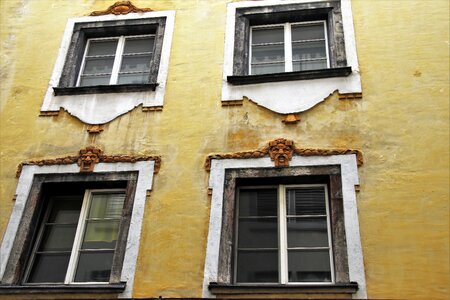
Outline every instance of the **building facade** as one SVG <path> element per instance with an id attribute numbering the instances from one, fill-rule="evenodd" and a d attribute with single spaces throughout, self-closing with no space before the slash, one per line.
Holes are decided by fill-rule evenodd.
<path id="1" fill-rule="evenodd" d="M 0 299 L 51 298 L 263 298 L 446 299 L 449 295 L 449 28 L 449 1 L 275 0 L 249 1 L 214 0 L 56 1 L 9 0 L 1 2 L 1 87 L 0 230 Z"/>

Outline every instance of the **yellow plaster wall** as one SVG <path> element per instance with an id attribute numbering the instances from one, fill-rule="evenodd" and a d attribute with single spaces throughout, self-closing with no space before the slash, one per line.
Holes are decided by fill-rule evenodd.
<path id="1" fill-rule="evenodd" d="M 94 0 L 72 1 L 58 0 L 1 0 L 1 45 L 1 84 L 0 233 L 4 233 L 13 204 L 12 200 L 17 182 L 14 176 L 17 165 L 24 160 L 50 158 L 76 154 L 80 148 L 92 144 L 102 147 L 107 154 L 135 154 L 162 155 L 162 169 L 155 177 L 151 196 L 146 207 L 133 297 L 200 297 L 209 217 L 210 199 L 207 193 L 208 174 L 202 166 L 209 153 L 242 151 L 259 148 L 278 136 L 293 139 L 299 147 L 336 148 L 356 148 L 364 151 L 365 163 L 360 169 L 361 190 L 358 194 L 358 205 L 369 298 L 446 299 L 449 294 L 449 167 L 448 144 L 449 139 L 448 2 L 443 0 L 429 1 L 386 1 L 362 0 L 352 1 L 358 53 L 363 87 L 363 100 L 338 100 L 337 94 L 331 95 L 327 100 L 301 115 L 302 121 L 295 125 L 283 125 L 280 116 L 245 100 L 240 107 L 222 107 L 220 101 L 226 6 L 227 0 L 184 0 L 132 1 L 137 7 L 150 7 L 155 10 L 176 10 L 175 26 L 163 112 L 142 112 L 139 107 L 106 125 L 104 130 L 99 136 L 89 137 L 86 126 L 65 112 L 56 117 L 38 117 L 39 111 L 68 17 L 85 15 L 91 11 L 104 9 L 115 1 Z"/>

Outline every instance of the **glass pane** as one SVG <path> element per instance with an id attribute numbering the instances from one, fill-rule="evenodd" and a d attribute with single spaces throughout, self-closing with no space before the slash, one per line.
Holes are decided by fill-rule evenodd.
<path id="1" fill-rule="evenodd" d="M 278 282 L 278 250 L 265 250 L 263 251 L 238 251 L 237 264 L 237 282 L 244 282 L 248 283 L 253 282 L 269 282 L 274 283 Z"/>
<path id="2" fill-rule="evenodd" d="M 96 74 L 107 73 L 111 73 L 114 61 L 114 58 L 86 58 L 85 64 L 83 72 L 83 75 Z"/>
<path id="3" fill-rule="evenodd" d="M 75 276 L 75 282 L 109 282 L 114 251 L 110 252 L 82 252 L 79 257 L 78 264 Z"/>
<path id="4" fill-rule="evenodd" d="M 39 251 L 62 251 L 64 250 L 71 251 L 76 231 L 77 224 L 72 225 L 46 225 L 44 231 L 41 242 L 39 246 Z"/>
<path id="5" fill-rule="evenodd" d="M 319 187 L 290 188 L 286 189 L 286 198 L 287 215 L 314 215 L 319 214 L 324 215 L 326 214 L 325 191 L 324 186 L 317 186 Z"/>
<path id="6" fill-rule="evenodd" d="M 241 189 L 239 196 L 239 216 L 277 216 L 277 189 Z"/>
<path id="7" fill-rule="evenodd" d="M 256 44 L 269 43 L 283 43 L 284 41 L 284 27 L 278 27 L 276 28 L 253 28 L 252 33 L 252 45 Z"/>
<path id="8" fill-rule="evenodd" d="M 313 70 L 324 69 L 328 68 L 326 60 L 323 60 L 319 61 L 315 61 L 297 62 L 293 62 L 293 71 L 298 71 Z"/>
<path id="9" fill-rule="evenodd" d="M 325 43 L 324 41 L 320 41 L 318 42 L 296 43 L 293 44 L 292 52 L 293 58 L 293 60 L 302 60 L 313 59 L 326 58 L 326 50 Z"/>
<path id="10" fill-rule="evenodd" d="M 81 208 L 82 200 L 84 200 L 80 197 L 53 197 L 52 208 L 47 223 L 77 223 L 78 221 Z"/>
<path id="11" fill-rule="evenodd" d="M 265 45 L 263 46 L 253 46 L 252 49 L 252 63 L 261 63 L 280 62 L 284 62 L 284 46 L 282 45 Z"/>
<path id="12" fill-rule="evenodd" d="M 324 31 L 324 27 L 323 23 L 319 23 L 321 24 L 307 25 L 295 26 L 295 25 L 291 27 L 292 33 L 292 41 L 310 40 L 315 39 L 323 39 L 325 38 Z"/>
<path id="13" fill-rule="evenodd" d="M 150 67 L 151 55 L 140 55 L 138 56 L 133 56 L 123 57 L 120 72 L 130 72 L 145 71 L 149 71 Z"/>
<path id="14" fill-rule="evenodd" d="M 83 76 L 80 81 L 80 86 L 90 86 L 105 85 L 109 85 L 110 79 L 110 75 L 104 75 L 102 76 L 87 76 L 85 77 Z"/>
<path id="15" fill-rule="evenodd" d="M 97 41 L 90 40 L 89 47 L 87 55 L 89 56 L 102 55 L 115 55 L 116 51 L 117 45 L 118 40 Z"/>
<path id="16" fill-rule="evenodd" d="M 119 228 L 119 221 L 87 221 L 84 238 L 82 244 L 82 249 L 114 249 L 116 244 Z"/>
<path id="17" fill-rule="evenodd" d="M 287 237 L 288 247 L 328 247 L 327 221 L 326 217 L 310 218 L 303 218 L 287 217 Z"/>
<path id="18" fill-rule="evenodd" d="M 263 74 L 278 73 L 285 72 L 285 68 L 284 63 L 279 63 L 277 64 L 272 64 L 256 65 L 252 65 L 251 74 L 254 75 Z"/>
<path id="19" fill-rule="evenodd" d="M 118 84 L 142 84 L 149 83 L 149 73 L 139 73 L 135 74 L 119 74 Z"/>
<path id="20" fill-rule="evenodd" d="M 132 39 L 130 38 L 126 39 L 124 49 L 124 53 L 127 54 L 132 53 L 153 52 L 154 41 L 154 37 L 149 37 L 145 38 L 138 38 Z"/>
<path id="21" fill-rule="evenodd" d="M 239 235 L 238 248 L 278 248 L 277 222 L 277 218 L 271 218 L 269 219 L 243 219 L 239 220 Z"/>
<path id="22" fill-rule="evenodd" d="M 124 204 L 125 194 L 121 193 L 115 194 L 93 194 L 91 201 L 89 214 L 88 218 L 120 218 L 122 214 L 123 206 Z"/>
<path id="23" fill-rule="evenodd" d="M 70 253 L 65 254 L 36 254 L 33 266 L 29 275 L 28 282 L 33 283 L 63 283 L 65 278 L 68 264 L 69 263 Z"/>
<path id="24" fill-rule="evenodd" d="M 331 280 L 330 256 L 328 250 L 288 250 L 288 278 L 289 282 L 330 282 Z"/>

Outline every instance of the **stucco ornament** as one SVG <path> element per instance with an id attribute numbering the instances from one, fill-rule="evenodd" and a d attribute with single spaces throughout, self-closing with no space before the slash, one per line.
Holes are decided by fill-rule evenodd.
<path id="1" fill-rule="evenodd" d="M 306 156 L 325 156 L 338 155 L 355 154 L 358 165 L 363 165 L 363 156 L 361 150 L 351 149 L 321 149 L 301 148 L 297 148 L 292 140 L 290 140 L 283 138 L 279 138 L 268 142 L 268 145 L 258 150 L 244 151 L 243 152 L 227 153 L 211 154 L 206 158 L 205 167 L 209 171 L 211 168 L 211 159 L 237 159 L 260 158 L 268 156 L 274 161 L 275 167 L 289 167 L 289 161 L 292 159 L 293 155 Z"/>
<path id="2" fill-rule="evenodd" d="M 160 156 L 154 156 L 140 155 L 136 156 L 126 155 L 107 155 L 99 148 L 95 146 L 88 146 L 81 149 L 78 156 L 69 156 L 57 158 L 37 160 L 25 161 L 19 164 L 16 173 L 16 177 L 19 178 L 22 171 L 23 166 L 28 165 L 46 166 L 49 165 L 60 165 L 77 164 L 80 168 L 80 172 L 93 172 L 97 163 L 133 163 L 141 161 L 154 161 L 154 173 L 158 173 L 161 165 L 161 160 Z"/>
<path id="3" fill-rule="evenodd" d="M 272 161 L 274 161 L 276 167 L 288 167 L 294 151 L 293 146 L 293 141 L 284 139 L 285 138 L 282 138 L 269 142 L 269 155 Z"/>
<path id="4" fill-rule="evenodd" d="M 148 8 L 139 8 L 135 6 L 130 2 L 132 1 L 117 1 L 112 5 L 105 10 L 101 11 L 94 11 L 90 13 L 90 16 L 96 16 L 112 14 L 117 15 L 124 15 L 129 13 L 148 12 L 153 11 L 152 9 Z"/>
<path id="5" fill-rule="evenodd" d="M 101 149 L 91 146 L 81 149 L 79 153 L 80 155 L 78 160 L 77 163 L 80 167 L 80 172 L 93 172 L 95 164 L 99 162 L 103 152 Z"/>

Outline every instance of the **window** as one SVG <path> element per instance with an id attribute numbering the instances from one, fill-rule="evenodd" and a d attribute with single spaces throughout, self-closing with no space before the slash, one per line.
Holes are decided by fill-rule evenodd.
<path id="1" fill-rule="evenodd" d="M 333 255 L 330 228 L 330 218 L 327 186 L 322 184 L 313 185 L 281 185 L 270 187 L 241 187 L 238 192 L 237 219 L 237 229 L 235 281 L 239 283 L 259 283 L 263 282 L 284 284 L 289 283 L 314 282 L 334 282 L 333 261 Z"/>
<path id="2" fill-rule="evenodd" d="M 114 254 L 119 237 L 119 230 L 125 202 L 125 190 L 117 189 L 110 190 L 86 190 L 83 195 L 56 195 L 49 197 L 41 223 L 24 282 L 29 283 L 54 283 L 95 282 L 109 283 Z"/>
<path id="3" fill-rule="evenodd" d="M 308 297 L 316 295 L 334 298 L 349 297 L 366 298 L 364 266 L 359 231 L 355 186 L 358 182 L 356 155 L 345 155 L 327 156 L 293 156 L 288 167 L 273 167 L 273 162 L 267 157 L 247 159 L 212 158 L 210 166 L 210 187 L 212 191 L 210 219 L 204 274 L 203 297 L 266 297 L 272 295 L 288 294 L 293 297 Z"/>
<path id="4" fill-rule="evenodd" d="M 54 87 L 55 95 L 102 93 L 151 90 L 156 89 L 159 64 L 161 55 L 166 19 L 164 18 L 149 18 L 121 21 L 117 21 L 82 23 L 75 24 L 70 47 L 58 87 Z"/>
<path id="5" fill-rule="evenodd" d="M 153 35 L 144 35 L 140 36 L 123 36 L 111 38 L 88 39 L 86 49 L 78 81 L 77 86 L 89 86 L 115 84 L 143 84 L 149 81 L 150 69 L 150 64 L 152 60 L 155 36 Z"/>
<path id="6" fill-rule="evenodd" d="M 321 69 L 328 68 L 329 64 L 325 21 L 308 23 L 286 23 L 281 25 L 263 26 L 255 26 L 251 27 L 251 33 L 250 69 L 249 74 L 261 74 Z"/>

